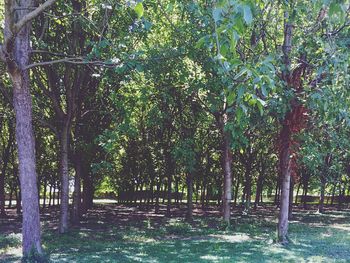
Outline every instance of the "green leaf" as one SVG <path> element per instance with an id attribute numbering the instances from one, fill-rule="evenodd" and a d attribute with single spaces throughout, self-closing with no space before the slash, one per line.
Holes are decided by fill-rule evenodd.
<path id="1" fill-rule="evenodd" d="M 248 24 L 252 23 L 253 19 L 252 11 L 251 10 L 250 6 L 246 5 L 244 5 L 243 8 L 243 16 L 246 23 Z"/>
<path id="2" fill-rule="evenodd" d="M 222 8 L 214 8 L 212 12 L 213 16 L 215 22 L 218 22 L 220 20 L 221 16 L 221 14 L 223 10 Z"/>
<path id="3" fill-rule="evenodd" d="M 228 96 L 227 97 L 227 103 L 228 105 L 232 105 L 235 99 L 236 95 L 234 92 L 230 92 Z"/>
<path id="4" fill-rule="evenodd" d="M 207 36 L 203 36 L 205 37 L 200 38 L 197 42 L 195 46 L 197 48 L 201 48 L 205 45 L 204 44 L 206 41 Z"/>
<path id="5" fill-rule="evenodd" d="M 143 16 L 144 12 L 144 8 L 142 3 L 140 2 L 138 3 L 137 3 L 134 9 L 134 10 L 136 13 L 139 19 L 140 18 Z"/>

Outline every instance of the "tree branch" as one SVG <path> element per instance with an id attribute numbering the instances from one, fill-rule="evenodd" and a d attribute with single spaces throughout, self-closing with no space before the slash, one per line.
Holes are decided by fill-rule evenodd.
<path id="1" fill-rule="evenodd" d="M 34 10 L 25 15 L 23 18 L 14 25 L 14 33 L 18 33 L 27 23 L 41 14 L 44 10 L 48 8 L 56 2 L 58 0 L 47 0 L 47 1 L 38 7 Z"/>

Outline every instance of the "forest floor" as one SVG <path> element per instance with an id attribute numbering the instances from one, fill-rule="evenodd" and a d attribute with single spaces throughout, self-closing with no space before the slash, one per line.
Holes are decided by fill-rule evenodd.
<path id="1" fill-rule="evenodd" d="M 42 215 L 43 233 L 43 245 L 51 262 L 183 262 L 319 262 L 350 262 L 350 209 L 339 211 L 327 207 L 326 214 L 318 214 L 312 209 L 306 210 L 295 208 L 294 217 L 290 224 L 290 245 L 282 246 L 274 242 L 276 235 L 277 209 L 273 207 L 261 207 L 247 215 L 243 215 L 240 209 L 234 209 L 232 225 L 229 229 L 221 221 L 217 207 L 212 207 L 204 211 L 198 208 L 194 209 L 194 220 L 191 224 L 184 222 L 185 206 L 181 209 L 174 209 L 171 219 L 164 217 L 165 210 L 163 206 L 160 214 L 156 214 L 151 210 L 143 209 L 115 204 L 103 204 L 99 203 L 86 216 L 79 227 L 72 228 L 68 234 L 62 235 L 57 235 L 58 213 L 58 208 L 53 208 L 45 210 Z M 20 262 L 21 251 L 20 244 L 20 219 L 15 215 L 15 211 L 11 211 L 6 219 L 0 219 L 0 262 Z"/>

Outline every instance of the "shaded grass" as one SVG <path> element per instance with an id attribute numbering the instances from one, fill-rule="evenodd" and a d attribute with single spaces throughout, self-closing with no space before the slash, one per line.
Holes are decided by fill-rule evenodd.
<path id="1" fill-rule="evenodd" d="M 350 262 L 350 215 L 348 211 L 340 212 L 334 210 L 323 215 L 302 211 L 294 213 L 294 218 L 290 225 L 290 238 L 292 243 L 285 247 L 274 243 L 276 228 L 276 219 L 272 209 L 245 216 L 235 215 L 230 227 L 225 226 L 217 217 L 195 217 L 194 221 L 190 224 L 180 218 L 166 219 L 146 218 L 142 220 L 115 221 L 111 220 L 106 221 L 102 218 L 92 216 L 93 220 L 83 223 L 80 228 L 73 229 L 70 233 L 58 236 L 57 231 L 48 224 L 44 227 L 43 242 L 45 250 L 49 255 L 52 262 L 191 262 Z M 6 245 L 6 253 L 20 244 L 8 242 L 12 238 L 3 235 L 0 239 L 0 250 Z M 9 254 L 2 262 L 15 262 L 20 260 L 19 256 Z"/>

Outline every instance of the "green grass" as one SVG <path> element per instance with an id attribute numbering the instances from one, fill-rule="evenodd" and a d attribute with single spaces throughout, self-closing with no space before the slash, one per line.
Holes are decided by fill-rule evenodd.
<path id="1" fill-rule="evenodd" d="M 96 224 L 83 226 L 79 229 L 72 230 L 69 234 L 58 236 L 56 230 L 49 228 L 44 228 L 43 241 L 44 247 L 52 262 L 168 262 L 308 262 L 350 262 L 350 212 L 329 212 L 324 215 L 301 211 L 295 215 L 295 220 L 290 222 L 290 238 L 292 243 L 285 247 L 274 243 L 276 224 L 273 215 L 254 215 L 242 217 L 237 216 L 229 228 L 225 226 L 216 218 L 196 218 L 191 225 L 180 219 L 163 220 L 159 223 L 149 219 L 142 222 L 128 221 L 123 224 L 117 225 L 100 222 Z M 2 235 L 0 239 L 0 252 L 7 255 L 2 262 L 16 262 L 20 260 L 19 255 L 10 252 L 19 246 L 18 235 L 6 236 Z"/>

